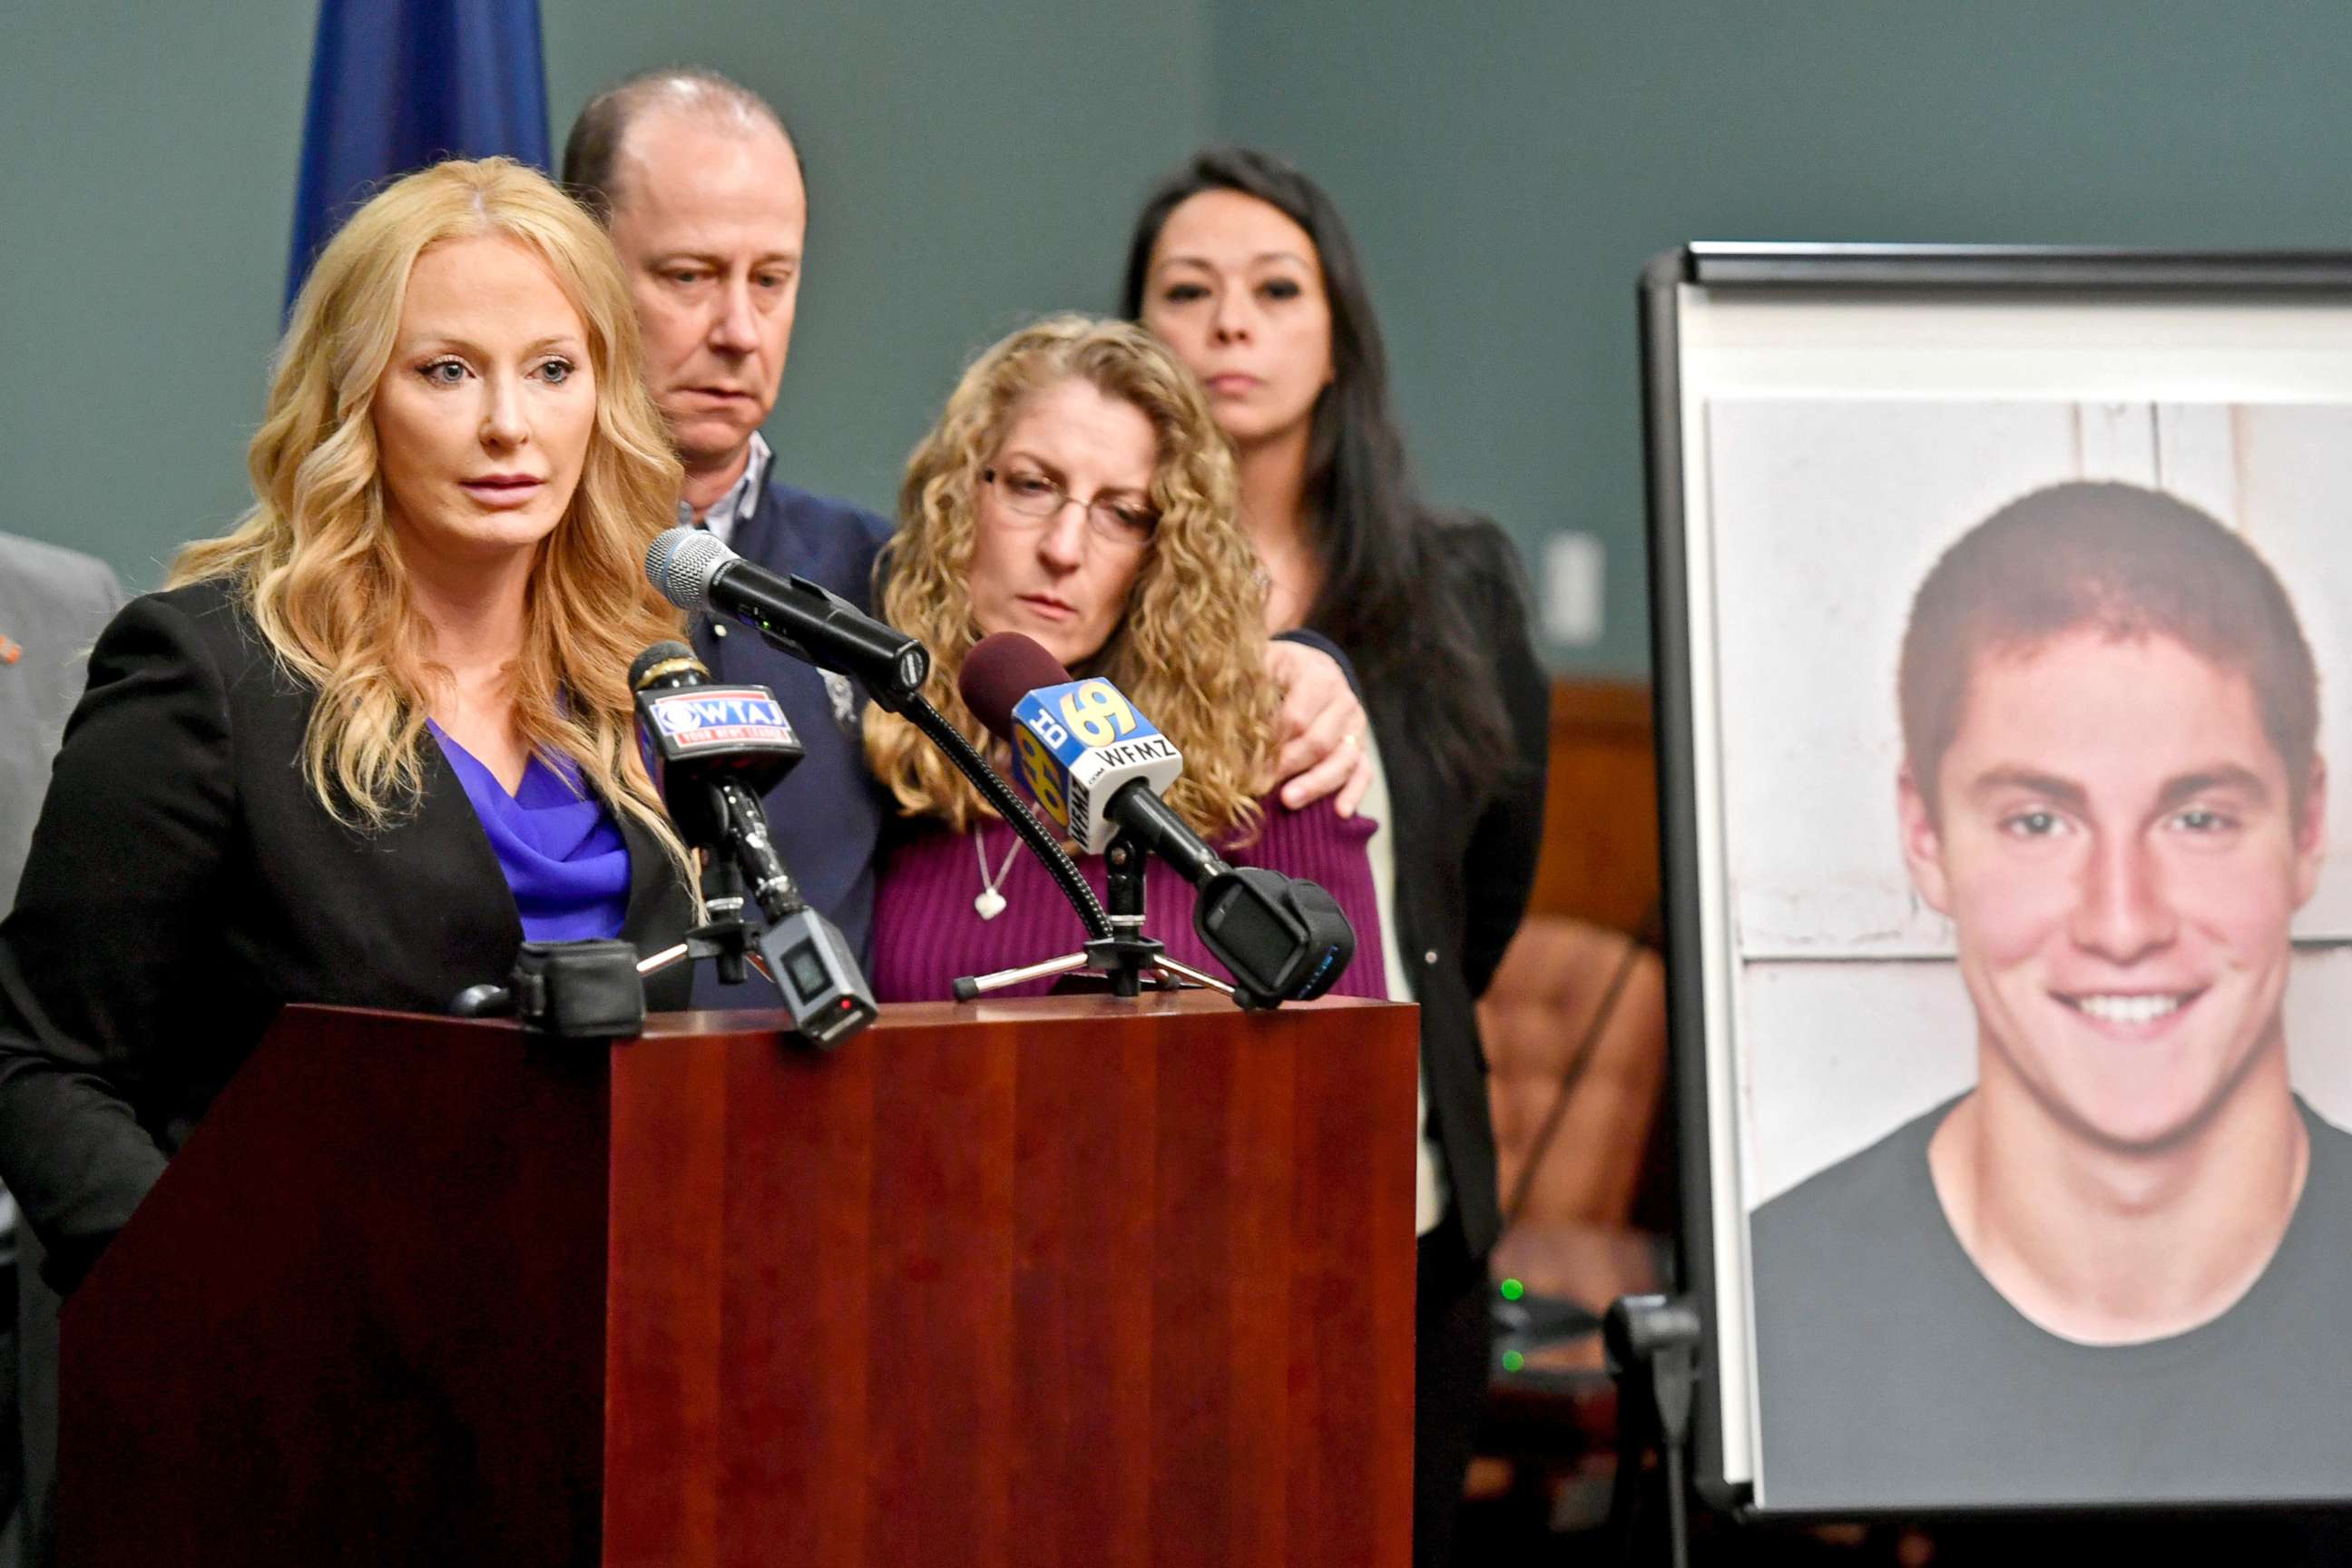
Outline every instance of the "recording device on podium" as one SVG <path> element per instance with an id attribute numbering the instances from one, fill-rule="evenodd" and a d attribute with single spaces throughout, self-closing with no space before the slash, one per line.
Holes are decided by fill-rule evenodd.
<path id="1" fill-rule="evenodd" d="M 1076 679 L 1041 645 L 1014 632 L 982 638 L 964 661 L 959 689 L 974 716 L 1013 748 L 1021 780 L 1048 816 L 1087 851 L 1106 854 L 1112 935 L 1088 943 L 1085 952 L 956 983 L 961 1000 L 997 986 L 1095 964 L 1118 994 L 1136 995 L 1145 973 L 1225 989 L 1219 982 L 1174 962 L 1144 931 L 1143 856 L 1156 853 L 1199 891 L 1193 927 L 1203 943 L 1234 977 L 1232 994 L 1246 1008 L 1319 997 L 1339 979 L 1354 955 L 1355 933 L 1328 890 L 1267 868 L 1230 867 L 1161 797 L 1181 773 L 1181 752 L 1106 679 Z"/>
<path id="2" fill-rule="evenodd" d="M 772 841 L 761 799 L 803 754 L 781 705 L 763 686 L 717 686 L 689 647 L 666 641 L 647 648 L 633 664 L 629 676 L 642 729 L 654 752 L 657 784 L 685 842 L 706 852 L 705 896 L 709 922 L 691 935 L 677 957 L 696 958 L 695 937 L 702 938 L 724 978 L 741 979 L 746 962 L 747 925 L 743 916 L 746 895 L 765 918 L 756 941 L 760 955 L 803 1036 L 819 1046 L 835 1046 L 872 1022 L 877 1011 L 869 987 L 839 929 L 802 897 Z"/>

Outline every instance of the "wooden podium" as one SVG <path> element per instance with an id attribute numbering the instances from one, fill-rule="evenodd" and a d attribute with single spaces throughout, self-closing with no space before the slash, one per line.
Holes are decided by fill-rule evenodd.
<path id="1" fill-rule="evenodd" d="M 533 1039 L 509 1025 L 309 1007 L 289 1008 L 65 1310 L 59 1471 L 61 1559 L 79 1565 L 591 1564 L 1006 1568 L 1403 1566 L 1410 1555 L 1416 1025 L 1410 1007 L 1333 1001 L 1254 1016 L 1194 994 L 896 1007 L 832 1057 L 806 1051 L 757 1013 L 661 1016 L 641 1039 L 604 1047 Z"/>

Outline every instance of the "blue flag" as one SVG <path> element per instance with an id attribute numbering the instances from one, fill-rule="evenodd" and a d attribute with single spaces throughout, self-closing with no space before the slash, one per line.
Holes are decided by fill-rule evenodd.
<path id="1" fill-rule="evenodd" d="M 389 179 L 450 157 L 505 154 L 545 169 L 551 164 L 538 0 L 320 0 L 287 291 L 289 308 L 318 253 L 352 213 Z"/>

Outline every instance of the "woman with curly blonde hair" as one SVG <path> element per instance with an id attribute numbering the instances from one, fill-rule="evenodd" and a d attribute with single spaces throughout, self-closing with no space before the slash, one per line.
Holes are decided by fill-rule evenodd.
<path id="1" fill-rule="evenodd" d="M 622 936 L 650 952 L 691 923 L 685 858 L 638 752 L 625 671 L 635 653 L 679 629 L 637 570 L 646 543 L 670 522 L 680 474 L 644 384 L 630 294 L 603 232 L 541 174 L 496 159 L 444 164 L 398 181 L 362 208 L 320 255 L 295 306 L 248 460 L 257 503 L 235 531 L 183 550 L 166 590 L 131 603 L 101 636 L 53 777 L 14 911 L 0 928 L 0 1168 L 67 1287 L 95 1259 L 284 1003 L 299 1001 L 439 1012 L 467 984 L 506 975 L 523 940 Z M 682 1002 L 684 975 L 673 973 L 653 1004 Z"/>
<path id="2" fill-rule="evenodd" d="M 1031 637 L 1075 672 L 1106 676 L 1182 751 L 1185 771 L 1167 798 L 1235 864 L 1265 865 L 1325 885 L 1358 928 L 1358 959 L 1338 989 L 1355 995 L 1385 995 L 1365 844 L 1371 824 L 1340 817 L 1330 797 L 1295 810 L 1266 795 L 1276 773 L 1279 693 L 1268 673 L 1261 574 L 1235 519 L 1234 460 L 1196 383 L 1156 339 L 1129 324 L 1059 315 L 1017 331 L 979 356 L 910 461 L 900 492 L 901 529 L 883 552 L 881 615 L 934 650 L 929 698 L 977 745 L 988 737 L 956 693 L 964 656 L 982 636 L 1011 630 Z M 887 837 L 877 888 L 872 980 L 884 999 L 946 998 L 953 978 L 1050 956 L 1083 939 L 1056 891 L 984 801 L 905 721 L 870 709 L 866 722 L 869 760 L 905 818 Z M 1192 889 L 1157 863 L 1146 883 L 1150 931 L 1181 960 L 1216 972 L 1191 929 Z M 1080 864 L 1099 889 L 1103 868 L 1091 858 Z"/>

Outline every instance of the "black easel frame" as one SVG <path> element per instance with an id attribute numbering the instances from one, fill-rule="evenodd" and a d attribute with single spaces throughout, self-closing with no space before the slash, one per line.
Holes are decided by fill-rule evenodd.
<path id="1" fill-rule="evenodd" d="M 1718 1509 L 1754 1508 L 1753 1476 L 1727 1469 L 1720 1297 L 1745 1281 L 1718 1279 L 1714 1092 L 1705 1024 L 1707 953 L 1701 945 L 1702 917 L 1722 890 L 1706 886 L 1699 853 L 1698 735 L 1713 716 L 1694 710 L 1693 614 L 1685 473 L 1684 304 L 1687 290 L 1729 296 L 1948 301 L 1957 297 L 2068 298 L 2093 310 L 2110 303 L 2289 300 L 2352 302 L 2352 253 L 2326 251 L 2203 252 L 2019 247 L 1696 243 L 1659 256 L 1645 268 L 1640 286 L 1653 668 L 1667 965 L 1672 1097 L 1681 1217 L 1676 1284 L 1698 1308 L 1703 1326 L 1694 1426 L 1695 1480 L 1701 1498 Z M 1837 1517 L 1869 1517 L 1858 1507 Z"/>

